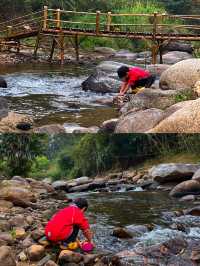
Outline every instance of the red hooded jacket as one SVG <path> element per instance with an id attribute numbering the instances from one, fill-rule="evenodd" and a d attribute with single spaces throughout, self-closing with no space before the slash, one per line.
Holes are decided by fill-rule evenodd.
<path id="1" fill-rule="evenodd" d="M 142 79 L 142 78 L 146 78 L 150 76 L 150 72 L 147 71 L 142 69 L 142 68 L 137 67 L 133 67 L 132 69 L 131 67 L 128 73 L 127 83 L 130 85 L 134 85 L 136 81 Z"/>
<path id="2" fill-rule="evenodd" d="M 79 226 L 79 227 L 83 232 L 90 228 L 88 221 L 85 217 L 83 212 L 76 206 L 75 205 L 71 205 L 71 206 L 65 208 L 61 210 L 53 216 L 51 220 L 47 223 L 45 230 L 45 234 L 48 240 L 55 242 L 66 240 L 72 233 L 73 231 L 73 226 L 75 225 Z"/>

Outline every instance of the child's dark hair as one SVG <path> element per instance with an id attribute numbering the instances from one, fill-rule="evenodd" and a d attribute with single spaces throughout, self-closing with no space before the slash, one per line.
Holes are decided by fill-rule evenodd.
<path id="1" fill-rule="evenodd" d="M 85 208 L 87 211 L 88 205 L 88 201 L 84 198 L 78 198 L 73 201 L 73 202 L 77 207 L 81 209 Z"/>
<path id="2" fill-rule="evenodd" d="M 125 66 L 121 66 L 117 71 L 119 78 L 121 79 L 125 77 L 126 77 L 126 76 L 129 71 L 129 67 Z"/>

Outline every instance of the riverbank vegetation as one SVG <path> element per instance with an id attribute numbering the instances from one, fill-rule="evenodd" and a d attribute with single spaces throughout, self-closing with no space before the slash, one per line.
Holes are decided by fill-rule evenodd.
<path id="1" fill-rule="evenodd" d="M 81 135 L 56 135 L 53 137 L 48 137 L 45 135 L 15 135 L 5 134 L 0 137 L 1 141 L 0 160 L 0 169 L 1 175 L 7 176 L 20 175 L 28 177 L 32 177 L 41 179 L 48 178 L 55 180 L 63 178 L 69 179 L 84 176 L 93 176 L 100 175 L 108 171 L 117 170 L 124 170 L 130 167 L 137 167 L 156 161 L 162 161 L 165 157 L 168 162 L 172 159 L 178 162 L 182 160 L 182 162 L 199 162 L 200 135 L 178 135 L 174 134 L 166 135 L 127 134 L 115 135 L 105 135 L 101 134 L 95 135 L 91 134 Z"/>

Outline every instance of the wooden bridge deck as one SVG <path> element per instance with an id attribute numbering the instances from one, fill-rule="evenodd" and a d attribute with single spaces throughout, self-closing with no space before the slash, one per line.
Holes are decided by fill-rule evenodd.
<path id="1" fill-rule="evenodd" d="M 176 40 L 191 41 L 200 41 L 200 16 L 194 15 L 176 15 L 160 14 L 156 13 L 152 14 L 114 14 L 110 12 L 106 13 L 102 13 L 98 10 L 96 13 L 86 12 L 82 12 L 48 9 L 48 7 L 44 7 L 44 10 L 11 20 L 0 23 L 0 47 L 1 49 L 1 44 L 12 41 L 20 43 L 20 40 L 31 37 L 37 37 L 34 52 L 36 56 L 40 40 L 42 35 L 48 36 L 53 39 L 52 49 L 50 57 L 52 58 L 54 50 L 57 45 L 61 51 L 61 60 L 63 63 L 64 57 L 64 40 L 65 36 L 74 36 L 77 59 L 78 59 L 79 36 L 97 37 L 120 38 L 133 39 L 151 41 L 152 45 L 153 59 L 153 63 L 155 63 L 160 46 L 162 46 L 164 42 L 168 42 Z M 141 24 L 141 17 L 143 22 Z"/>

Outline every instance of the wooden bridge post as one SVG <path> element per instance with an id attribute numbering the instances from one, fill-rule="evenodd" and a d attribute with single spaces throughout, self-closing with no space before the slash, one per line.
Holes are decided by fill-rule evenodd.
<path id="1" fill-rule="evenodd" d="M 44 6 L 44 13 L 43 17 L 44 15 L 43 25 L 43 29 L 47 29 L 48 25 L 48 6 Z"/>
<path id="2" fill-rule="evenodd" d="M 59 29 L 61 29 L 61 10 L 59 9 L 57 9 L 56 14 L 56 27 Z"/>
<path id="3" fill-rule="evenodd" d="M 76 61 L 79 62 L 79 38 L 77 33 L 75 36 L 75 45 L 76 57 Z"/>
<path id="4" fill-rule="evenodd" d="M 107 20 L 107 31 L 110 31 L 111 28 L 112 18 L 111 14 L 113 13 L 109 12 L 108 11 Z"/>
<path id="5" fill-rule="evenodd" d="M 8 37 L 12 35 L 12 26 L 7 26 L 7 37 Z"/>
<path id="6" fill-rule="evenodd" d="M 96 14 L 96 35 L 99 35 L 100 33 L 100 16 L 101 12 L 99 11 L 97 11 Z"/>
<path id="7" fill-rule="evenodd" d="M 157 26 L 157 17 L 158 13 L 156 12 L 154 13 L 153 22 L 153 38 L 152 53 L 152 64 L 156 64 L 157 62 L 157 47 L 156 42 Z"/>
<path id="8" fill-rule="evenodd" d="M 60 36 L 60 43 L 59 41 L 60 45 L 60 57 L 61 65 L 65 64 L 64 63 L 64 52 L 65 40 L 64 35 L 61 29 Z"/>

